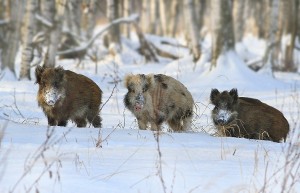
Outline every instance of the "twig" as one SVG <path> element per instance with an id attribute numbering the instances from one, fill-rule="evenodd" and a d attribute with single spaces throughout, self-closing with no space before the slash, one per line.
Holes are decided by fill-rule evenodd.
<path id="1" fill-rule="evenodd" d="M 117 84 L 115 84 L 111 93 L 109 97 L 108 98 L 101 107 L 100 110 L 101 112 L 102 108 L 108 103 L 108 101 L 112 98 L 115 88 L 116 90 Z"/>
<path id="2" fill-rule="evenodd" d="M 167 190 L 163 176 L 162 161 L 162 154 L 160 146 L 160 131 L 158 130 L 156 134 L 153 132 L 154 137 L 156 141 L 158 156 L 158 160 L 156 164 L 157 164 L 157 174 L 161 183 L 162 189 L 163 187 L 163 192 L 166 193 L 167 191 Z"/>

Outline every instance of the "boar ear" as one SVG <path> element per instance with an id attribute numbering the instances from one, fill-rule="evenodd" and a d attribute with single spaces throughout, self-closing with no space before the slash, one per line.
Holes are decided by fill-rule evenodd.
<path id="1" fill-rule="evenodd" d="M 236 88 L 232 89 L 231 89 L 229 93 L 232 98 L 233 96 L 233 101 L 236 102 L 238 98 L 238 92 Z"/>
<path id="2" fill-rule="evenodd" d="M 132 76 L 133 75 L 127 75 L 128 76 L 125 76 L 124 81 L 124 85 L 128 90 L 129 81 L 131 80 Z"/>
<path id="3" fill-rule="evenodd" d="M 154 75 L 152 74 L 148 75 L 146 75 L 147 89 L 148 89 L 154 85 L 155 80 L 154 79 Z"/>
<path id="4" fill-rule="evenodd" d="M 139 74 L 139 75 L 141 79 L 145 79 L 146 78 L 145 74 Z"/>
<path id="5" fill-rule="evenodd" d="M 40 84 L 41 78 L 41 76 L 43 72 L 45 69 L 45 68 L 39 65 L 38 65 L 35 70 L 36 82 L 34 82 Z"/>
<path id="6" fill-rule="evenodd" d="M 212 89 L 211 92 L 210 96 L 210 100 L 212 104 L 216 105 L 216 97 L 221 93 L 217 90 L 219 89 Z"/>
<path id="7" fill-rule="evenodd" d="M 55 72 L 58 77 L 59 80 L 62 81 L 63 81 L 64 75 L 64 69 L 60 66 L 56 68 L 55 67 Z"/>

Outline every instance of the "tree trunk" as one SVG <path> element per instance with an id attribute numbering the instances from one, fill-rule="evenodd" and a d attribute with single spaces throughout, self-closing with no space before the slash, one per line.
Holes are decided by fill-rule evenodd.
<path id="1" fill-rule="evenodd" d="M 278 33 L 278 20 L 279 14 L 278 16 L 279 8 L 279 0 L 273 0 L 271 7 L 270 16 L 270 24 L 268 32 L 268 38 L 267 42 L 268 42 L 267 48 L 265 52 L 265 55 L 263 61 L 263 65 L 262 70 L 266 71 L 271 73 L 273 70 L 274 65 L 275 67 L 275 62 L 278 55 L 279 54 L 275 54 L 276 52 L 275 48 L 279 46 L 279 42 L 280 41 L 276 40 L 276 33 Z"/>
<path id="2" fill-rule="evenodd" d="M 148 33 L 152 30 L 150 30 L 152 25 L 151 25 L 150 8 L 150 1 L 148 0 L 144 0 L 143 2 L 142 0 L 142 5 L 141 20 L 140 25 L 141 23 L 142 29 L 145 33 Z"/>
<path id="3" fill-rule="evenodd" d="M 0 28 L 0 51 L 5 48 L 6 41 L 5 40 L 6 30 L 4 26 L 7 25 L 6 22 L 7 18 L 6 18 L 8 14 L 5 13 L 8 12 L 7 9 L 8 6 L 6 5 L 5 0 L 0 0 L 0 19 L 1 23 Z M 1 55 L 2 55 L 4 54 L 0 52 L 0 58 L 1 60 Z M 4 64 L 2 62 L 2 69 Z"/>
<path id="4" fill-rule="evenodd" d="M 294 57 L 295 40 L 296 36 L 297 26 L 297 8 L 298 4 L 297 0 L 285 0 L 285 5 L 284 3 L 285 9 L 285 18 L 284 36 L 288 36 L 288 41 L 285 42 L 284 49 L 284 70 L 287 71 L 297 72 L 297 68 L 295 65 L 293 57 Z"/>
<path id="5" fill-rule="evenodd" d="M 243 20 L 244 9 L 245 1 L 243 0 L 242 1 L 238 0 L 234 0 L 233 3 L 233 17 L 234 23 L 233 21 L 234 31 L 235 41 L 236 43 L 242 41 L 243 36 L 244 32 L 244 18 Z"/>
<path id="6" fill-rule="evenodd" d="M 150 33 L 159 35 L 162 34 L 161 26 L 159 16 L 160 18 L 159 11 L 159 0 L 149 0 L 150 2 L 150 19 L 151 20 L 145 22 L 149 25 L 149 21 L 150 21 L 150 31 L 147 31 Z"/>
<path id="7" fill-rule="evenodd" d="M 269 8 L 270 0 L 256 0 L 255 7 L 256 5 L 255 18 L 258 28 L 258 38 L 263 39 L 265 39 L 266 38 L 267 30 L 268 23 L 270 22 L 269 20 L 270 12 L 269 14 L 270 9 Z"/>
<path id="8" fill-rule="evenodd" d="M 245 28 L 245 32 L 253 35 L 257 37 L 258 37 L 258 28 L 255 16 L 255 6 L 256 0 L 245 0 L 245 11 L 244 16 Z"/>
<path id="9" fill-rule="evenodd" d="M 225 52 L 230 50 L 234 50 L 234 41 L 233 28 L 231 11 L 230 0 L 211 0 L 212 16 L 213 19 L 212 24 L 213 32 L 212 37 L 213 35 L 212 44 L 212 66 L 210 67 L 215 67 L 217 63 L 217 61 L 220 55 Z"/>
<path id="10" fill-rule="evenodd" d="M 68 0 L 70 1 L 66 1 L 66 10 L 65 8 L 66 16 L 66 20 L 68 28 L 72 33 L 78 35 L 76 36 L 81 36 L 81 15 L 82 11 L 81 8 L 82 4 L 80 3 L 83 1 L 79 0 Z"/>
<path id="11" fill-rule="evenodd" d="M 193 59 L 195 62 L 200 58 L 201 54 L 201 48 L 199 38 L 199 32 L 197 23 L 195 19 L 195 12 L 194 7 L 193 0 L 185 0 L 184 3 L 184 9 L 185 17 L 187 28 L 187 36 L 191 38 L 188 41 L 190 45 L 190 49 L 193 55 Z"/>
<path id="12" fill-rule="evenodd" d="M 125 0 L 123 1 L 124 5 L 123 17 L 128 17 L 131 13 L 132 5 L 132 1 L 130 0 Z M 125 25 L 123 28 L 123 32 L 127 38 L 130 38 L 130 25 Z"/>
<path id="13" fill-rule="evenodd" d="M 8 1 L 8 5 L 7 9 L 9 18 L 9 30 L 7 31 L 5 39 L 10 41 L 5 44 L 6 46 L 2 53 L 2 69 L 6 67 L 7 68 L 15 75 L 15 61 L 16 55 L 19 49 L 20 37 L 21 20 L 23 13 L 23 0 L 16 0 L 14 1 Z"/>
<path id="14" fill-rule="evenodd" d="M 166 6 L 166 0 L 159 0 L 159 10 L 161 29 L 161 35 L 163 36 L 167 35 L 167 18 L 166 13 L 167 15 L 166 11 L 167 13 Z"/>
<path id="15" fill-rule="evenodd" d="M 120 52 L 121 48 L 120 39 L 120 29 L 119 25 L 116 25 L 111 28 L 110 29 L 106 37 L 108 42 L 108 47 L 111 54 L 114 55 Z M 107 0 L 107 17 L 109 22 L 111 22 L 119 18 L 119 0 Z"/>
<path id="16" fill-rule="evenodd" d="M 49 22 L 53 24 L 55 23 L 54 22 L 55 10 L 56 12 L 55 7 L 55 1 L 51 0 L 41 0 L 40 7 L 41 11 L 39 12 L 41 12 L 41 16 Z M 45 26 L 43 27 L 44 31 L 48 32 L 49 28 Z"/>
<path id="17" fill-rule="evenodd" d="M 84 33 L 84 37 L 87 39 L 91 39 L 93 36 L 94 29 L 96 25 L 96 20 L 97 0 L 90 0 L 88 1 L 84 1 L 82 4 L 84 8 L 83 10 L 82 17 L 82 24 L 81 26 L 83 31 L 81 33 L 85 32 Z M 79 8 L 80 10 L 80 7 Z"/>
<path id="18" fill-rule="evenodd" d="M 175 37 L 176 34 L 178 29 L 178 25 L 180 13 L 179 10 L 180 10 L 179 7 L 179 2 L 177 0 L 173 0 L 171 4 L 171 8 L 170 13 L 171 11 L 170 17 L 170 21 L 168 26 L 170 34 L 173 37 Z"/>
<path id="19" fill-rule="evenodd" d="M 30 65 L 33 59 L 33 50 L 32 41 L 36 27 L 36 22 L 34 14 L 37 7 L 37 1 L 35 0 L 27 0 L 26 7 L 26 12 L 24 18 L 24 38 L 21 63 L 20 76 L 20 80 L 26 79 L 31 80 L 30 71 Z"/>
<path id="20" fill-rule="evenodd" d="M 49 39 L 49 43 L 46 55 L 45 57 L 44 66 L 49 67 L 55 67 L 56 61 L 56 56 L 58 48 L 61 38 L 62 26 L 62 22 L 64 17 L 66 2 L 66 0 L 56 0 L 56 6 L 55 4 L 56 9 L 56 13 L 53 20 L 54 24 L 53 28 L 51 30 Z"/>

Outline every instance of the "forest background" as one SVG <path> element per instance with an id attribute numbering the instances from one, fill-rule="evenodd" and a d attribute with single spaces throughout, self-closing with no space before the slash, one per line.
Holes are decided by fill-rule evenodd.
<path id="1" fill-rule="evenodd" d="M 286 71 L 297 72 L 299 67 L 299 59 L 294 52 L 299 50 L 300 32 L 300 6 L 298 0 L 171 0 L 151 0 L 147 1 L 131 0 L 45 0 L 0 0 L 0 46 L 1 70 L 8 69 L 19 79 L 31 79 L 30 69 L 39 64 L 47 66 L 56 66 L 56 57 L 63 58 L 76 58 L 80 60 L 87 56 L 94 61 L 101 59 L 103 54 L 114 54 L 122 52 L 122 46 L 121 37 L 131 38 L 133 32 L 139 35 L 140 46 L 136 51 L 145 56 L 146 61 L 158 61 L 158 55 L 174 59 L 180 58 L 180 54 L 172 53 L 160 49 L 146 39 L 144 34 L 151 34 L 168 37 L 175 37 L 179 41 L 175 44 L 167 41 L 161 43 L 181 47 L 188 47 L 196 63 L 207 50 L 202 45 L 204 38 L 210 36 L 212 43 L 209 59 L 213 68 L 219 56 L 227 50 L 234 50 L 235 46 L 248 34 L 268 42 L 262 58 L 242 58 L 247 65 L 256 71 L 265 70 L 269 72 L 278 71 Z M 109 26 L 98 34 L 93 34 L 95 27 L 106 24 Z M 22 54 L 21 62 L 15 60 L 19 50 Z M 16 62 L 20 62 L 21 69 L 17 73 L 15 67 Z M 96 39 L 100 39 L 103 46 L 94 44 Z"/>

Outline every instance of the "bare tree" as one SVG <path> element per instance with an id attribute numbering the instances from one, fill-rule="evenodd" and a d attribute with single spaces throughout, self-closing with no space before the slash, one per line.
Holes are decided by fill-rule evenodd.
<path id="1" fill-rule="evenodd" d="M 199 32 L 197 23 L 195 19 L 195 11 L 194 7 L 193 0 L 185 0 L 184 3 L 184 7 L 185 19 L 187 27 L 186 29 L 187 31 L 187 36 L 189 37 L 188 41 L 190 45 L 190 49 L 193 55 L 193 60 L 196 61 L 200 58 L 201 54 L 201 48 L 199 38 Z"/>
<path id="2" fill-rule="evenodd" d="M 212 66 L 210 67 L 215 67 L 217 63 L 217 60 L 221 54 L 234 49 L 234 41 L 233 28 L 231 10 L 231 0 L 211 0 L 212 16 L 213 19 L 212 24 L 213 31 L 212 50 Z"/>
<path id="3" fill-rule="evenodd" d="M 284 69 L 286 71 L 291 71 L 296 72 L 297 68 L 294 61 L 294 54 L 295 42 L 297 30 L 297 15 L 296 17 L 298 10 L 297 11 L 298 4 L 298 0 L 285 0 L 284 3 L 285 22 L 284 24 L 283 35 L 285 36 L 289 36 L 288 41 L 284 42 Z"/>
<path id="4" fill-rule="evenodd" d="M 123 17 L 128 17 L 131 13 L 132 5 L 132 1 L 130 0 L 124 0 L 123 3 Z M 123 32 L 128 39 L 130 36 L 130 25 L 125 25 L 123 28 Z"/>
<path id="5" fill-rule="evenodd" d="M 161 32 L 162 32 L 161 35 L 166 35 L 167 33 L 167 15 L 166 11 L 167 13 L 166 6 L 166 0 L 159 0 L 159 10 L 161 29 L 162 29 Z"/>
<path id="6" fill-rule="evenodd" d="M 111 54 L 113 54 L 113 55 L 120 52 L 121 47 L 120 40 L 120 29 L 119 25 L 114 25 L 114 26 L 110 28 L 108 34 L 106 34 L 107 44 L 108 47 Z M 111 22 L 119 18 L 119 0 L 107 0 L 107 17 L 109 22 Z"/>
<path id="7" fill-rule="evenodd" d="M 233 17 L 234 23 L 233 21 L 234 29 L 235 41 L 236 43 L 241 41 L 243 37 L 244 31 L 244 21 L 243 17 L 245 1 L 235 0 L 233 2 Z"/>
<path id="8" fill-rule="evenodd" d="M 170 18 L 168 23 L 169 23 L 168 27 L 170 35 L 173 37 L 175 37 L 176 33 L 177 33 L 179 20 L 180 13 L 180 9 L 179 2 L 177 0 L 173 0 L 170 6 L 171 6 L 171 10 L 169 10 L 170 14 Z"/>
<path id="9" fill-rule="evenodd" d="M 26 12 L 24 18 L 24 37 L 23 42 L 22 59 L 21 64 L 20 77 L 19 75 L 20 80 L 25 79 L 31 80 L 30 71 L 30 65 L 33 59 L 33 48 L 32 41 L 36 27 L 35 12 L 36 14 L 37 6 L 37 1 L 35 0 L 27 0 L 26 7 Z"/>
<path id="10" fill-rule="evenodd" d="M 151 6 L 150 2 L 152 1 L 142 1 L 142 6 L 141 17 L 141 21 L 140 23 L 142 27 L 142 30 L 147 33 L 149 33 L 151 28 L 151 24 L 150 9 L 150 4 Z"/>
<path id="11" fill-rule="evenodd" d="M 262 70 L 272 72 L 272 70 L 275 65 L 276 60 L 278 53 L 276 56 L 275 48 L 278 47 L 279 42 L 276 39 L 276 34 L 278 30 L 278 22 L 279 14 L 278 16 L 279 10 L 279 0 L 273 0 L 272 2 L 270 14 L 270 20 L 268 33 L 268 37 L 267 41 L 268 43 L 267 48 L 264 55 L 263 61 L 263 65 Z"/>
<path id="12" fill-rule="evenodd" d="M 66 0 L 56 0 L 55 8 L 56 12 L 55 13 L 53 22 L 54 22 L 50 32 L 48 49 L 45 57 L 44 66 L 53 67 L 55 66 L 56 60 L 55 61 L 58 48 L 61 38 L 62 27 L 62 23 L 64 16 L 66 4 Z"/>
<path id="13" fill-rule="evenodd" d="M 19 49 L 20 37 L 21 20 L 23 13 L 23 0 L 16 0 L 14 1 L 7 1 L 7 6 L 6 10 L 7 16 L 7 20 L 9 21 L 7 30 L 5 34 L 5 38 L 3 44 L 4 46 L 1 59 L 2 59 L 2 64 L 1 69 L 8 68 L 14 75 L 15 73 L 15 60 L 17 53 Z"/>
<path id="14" fill-rule="evenodd" d="M 78 36 L 82 35 L 81 34 L 81 18 L 82 14 L 81 5 L 81 0 L 70 0 L 66 2 L 66 7 L 65 12 L 67 25 L 69 30 L 74 34 Z"/>
<path id="15" fill-rule="evenodd" d="M 96 10 L 97 5 L 96 4 L 97 0 L 90 0 L 89 2 L 84 5 L 85 9 L 84 11 L 83 9 L 83 16 L 84 20 L 83 25 L 84 26 L 83 29 L 85 29 L 85 35 L 86 39 L 88 39 L 92 38 L 95 26 L 96 26 L 96 14 L 97 8 Z"/>

